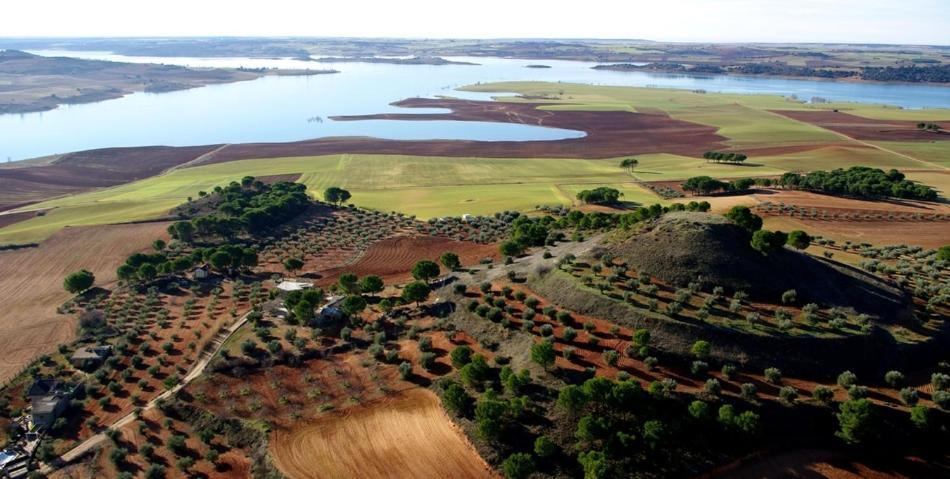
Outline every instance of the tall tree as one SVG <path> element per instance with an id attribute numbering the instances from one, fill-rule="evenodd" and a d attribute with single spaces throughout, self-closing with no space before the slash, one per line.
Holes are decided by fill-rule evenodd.
<path id="1" fill-rule="evenodd" d="M 77 294 L 85 291 L 92 287 L 96 278 L 93 273 L 85 269 L 81 269 L 68 275 L 64 280 L 63 285 L 65 290 L 73 294 Z"/>
<path id="2" fill-rule="evenodd" d="M 344 189 L 335 186 L 331 186 L 324 191 L 324 198 L 327 202 L 338 205 L 344 203 L 349 200 L 351 196 L 350 192 Z"/>
<path id="3" fill-rule="evenodd" d="M 413 278 L 427 282 L 436 277 L 440 274 L 440 268 L 435 262 L 428 260 L 421 260 L 414 265 L 411 271 Z"/>

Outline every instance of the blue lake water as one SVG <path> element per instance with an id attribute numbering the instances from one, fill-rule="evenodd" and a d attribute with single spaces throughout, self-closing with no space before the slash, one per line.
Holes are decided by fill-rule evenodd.
<path id="1" fill-rule="evenodd" d="M 928 85 L 858 83 L 717 75 L 697 76 L 592 70 L 590 62 L 521 60 L 493 58 L 452 58 L 480 64 L 439 66 L 350 63 L 321 63 L 284 59 L 127 57 L 103 52 L 38 51 L 33 53 L 124 61 L 211 67 L 257 67 L 335 69 L 342 73 L 302 77 L 267 77 L 256 80 L 160 94 L 137 93 L 118 99 L 88 104 L 62 106 L 52 111 L 13 115 L 0 115 L 0 161 L 22 159 L 93 148 L 117 146 L 166 145 L 291 141 L 328 136 L 371 136 L 390 139 L 547 140 L 584 136 L 582 132 L 525 125 L 484 122 L 432 121 L 424 122 L 378 120 L 335 122 L 329 116 L 399 112 L 436 113 L 440 110 L 400 109 L 389 104 L 408 97 L 444 95 L 476 99 L 490 99 L 490 94 L 455 91 L 459 86 L 481 82 L 525 80 L 656 87 L 738 93 L 792 95 L 805 99 L 817 96 L 831 100 L 892 104 L 908 108 L 950 107 L 950 88 Z M 544 70 L 524 67 L 539 63 L 552 66 Z"/>

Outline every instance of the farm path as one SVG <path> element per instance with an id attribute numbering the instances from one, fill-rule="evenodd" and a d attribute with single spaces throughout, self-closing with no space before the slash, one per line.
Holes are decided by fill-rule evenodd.
<path id="1" fill-rule="evenodd" d="M 217 354 L 229 338 L 243 326 L 248 320 L 249 312 L 231 325 L 221 330 L 210 344 L 214 345 L 213 349 L 201 354 L 198 359 L 192 366 L 188 373 L 178 384 L 151 400 L 142 408 L 142 412 L 149 410 L 157 406 L 158 402 L 172 397 L 183 388 L 202 374 L 212 358 Z M 65 453 L 52 464 L 58 467 L 67 464 L 106 441 L 106 431 L 112 429 L 119 429 L 133 421 L 136 416 L 134 412 L 122 417 L 112 424 L 106 430 L 91 437 Z M 45 474 L 49 474 L 54 468 L 48 464 L 40 470 Z"/>
<path id="2" fill-rule="evenodd" d="M 860 145 L 878 150 L 890 154 L 923 164 L 937 170 L 948 170 L 947 167 L 903 153 L 895 151 L 867 141 L 861 140 L 847 134 L 827 128 L 824 129 L 847 141 L 856 143 Z M 810 126 L 818 126 L 777 112 L 771 111 L 769 113 L 779 116 L 786 119 Z"/>

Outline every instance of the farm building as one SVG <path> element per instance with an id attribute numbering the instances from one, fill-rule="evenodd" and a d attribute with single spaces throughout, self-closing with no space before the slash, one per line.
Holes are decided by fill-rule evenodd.
<path id="1" fill-rule="evenodd" d="M 278 289 L 284 292 L 288 292 L 295 291 L 312 288 L 313 284 L 308 282 L 304 282 L 292 281 L 285 280 L 280 282 L 277 286 Z"/>
<path id="2" fill-rule="evenodd" d="M 339 305 L 343 301 L 344 297 L 342 296 L 330 296 L 327 303 L 316 311 L 315 319 L 319 325 L 325 325 L 333 321 L 343 318 L 344 314 Z"/>
<path id="3" fill-rule="evenodd" d="M 195 280 L 202 280 L 208 278 L 210 273 L 210 269 L 207 265 L 203 265 L 197 267 L 193 269 L 192 275 Z"/>
<path id="4" fill-rule="evenodd" d="M 70 358 L 70 363 L 75 367 L 81 369 L 96 367 L 112 354 L 112 346 L 108 345 L 102 345 L 93 347 L 82 347 L 76 350 Z"/>
<path id="5" fill-rule="evenodd" d="M 34 382 L 27 392 L 31 405 L 31 419 L 34 427 L 41 428 L 49 427 L 67 407 L 73 392 L 73 387 L 52 378 L 43 378 Z"/>

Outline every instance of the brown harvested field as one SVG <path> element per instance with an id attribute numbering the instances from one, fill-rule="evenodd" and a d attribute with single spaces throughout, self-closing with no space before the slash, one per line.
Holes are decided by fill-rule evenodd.
<path id="1" fill-rule="evenodd" d="M 153 176 L 172 167 L 187 163 L 219 147 L 220 145 L 173 147 L 159 146 L 97 149 L 66 154 L 48 163 L 18 167 L 16 163 L 0 168 L 0 211 L 66 194 L 104 187 L 114 186 Z"/>
<path id="2" fill-rule="evenodd" d="M 25 212 L 15 213 L 0 214 L 0 228 L 1 228 L 35 217 L 38 213 L 35 211 L 29 211 Z"/>
<path id="3" fill-rule="evenodd" d="M 812 234 L 839 241 L 851 241 L 857 243 L 869 243 L 877 245 L 893 245 L 902 244 L 917 245 L 928 248 L 936 248 L 947 244 L 950 233 L 950 222 L 901 222 L 879 221 L 835 221 L 804 219 L 785 216 L 765 216 L 764 227 L 768 229 L 788 231 L 796 229 L 800 229 Z"/>
<path id="4" fill-rule="evenodd" d="M 500 256 L 497 244 L 477 244 L 472 242 L 451 240 L 447 238 L 430 236 L 399 236 L 381 240 L 371 246 L 351 264 L 320 271 L 321 280 L 317 282 L 322 285 L 333 283 L 340 274 L 351 271 L 359 276 L 374 274 L 378 275 L 388 282 L 401 282 L 411 279 L 409 272 L 417 261 L 424 259 L 437 261 L 441 254 L 448 251 L 458 254 L 463 265 L 475 265 L 482 259 L 488 257 L 498 260 Z"/>
<path id="5" fill-rule="evenodd" d="M 0 296 L 3 300 L 3 307 L 0 311 L 0 347 L 5 353 L 0 360 L 0 381 L 8 380 L 37 356 L 54 349 L 56 345 L 73 339 L 75 328 L 72 318 L 56 314 L 57 307 L 71 297 L 62 287 L 63 278 L 69 273 L 82 268 L 90 269 L 96 276 L 96 285 L 105 285 L 115 281 L 115 270 L 132 252 L 146 250 L 154 239 L 166 236 L 167 223 L 148 223 L 144 224 L 69 228 L 60 231 L 36 248 L 0 252 Z"/>
<path id="6" fill-rule="evenodd" d="M 766 228 L 786 230 L 800 229 L 836 240 L 880 245 L 901 244 L 913 244 L 931 248 L 945 245 L 950 237 L 950 206 L 939 203 L 908 200 L 888 200 L 876 201 L 846 198 L 801 191 L 767 189 L 749 196 L 759 203 L 756 213 L 763 216 Z M 776 205 L 800 207 L 797 212 L 779 211 Z M 765 203 L 771 204 L 774 208 L 770 210 L 763 209 Z M 815 215 L 802 214 L 803 210 L 807 212 L 815 211 Z"/>
<path id="7" fill-rule="evenodd" d="M 495 476 L 461 432 L 442 411 L 439 400 L 432 392 L 422 389 L 413 389 L 398 395 L 351 408 L 288 431 L 278 431 L 271 437 L 270 454 L 279 470 L 292 479 L 355 477 L 366 478 L 414 478 L 418 477 L 443 478 L 490 478 Z"/>
<path id="8" fill-rule="evenodd" d="M 751 195 L 761 202 L 783 203 L 800 207 L 857 211 L 882 211 L 898 213 L 945 214 L 950 214 L 950 206 L 940 203 L 901 199 L 879 200 L 868 200 L 853 198 L 848 198 L 798 190 L 762 189 Z"/>
<path id="9" fill-rule="evenodd" d="M 403 141 L 353 137 L 329 138 L 287 143 L 230 144 L 195 164 L 218 163 L 243 159 L 322 155 L 342 153 L 363 154 L 393 154 L 427 156 L 452 156 L 506 158 L 608 158 L 626 155 L 667 152 L 695 157 L 709 150 L 722 149 L 725 138 L 716 133 L 716 128 L 674 119 L 665 114 L 618 111 L 561 111 L 539 110 L 540 103 L 527 103 L 413 98 L 394 103 L 401 107 L 451 109 L 451 114 L 387 114 L 335 117 L 335 121 L 382 119 L 428 121 L 435 120 L 481 121 L 517 123 L 584 131 L 588 134 L 583 138 L 546 141 Z"/>
<path id="10" fill-rule="evenodd" d="M 950 140 L 950 135 L 947 131 L 931 132 L 918 129 L 915 121 L 883 120 L 870 119 L 836 111 L 788 110 L 773 110 L 773 112 L 796 120 L 808 123 L 840 133 L 859 140 L 889 140 L 898 141 L 919 140 L 923 141 L 938 140 Z M 949 121 L 944 121 L 939 123 L 945 124 Z"/>
<path id="11" fill-rule="evenodd" d="M 802 450 L 776 454 L 758 458 L 737 467 L 704 476 L 711 478 L 755 479 L 776 477 L 812 479 L 889 479 L 923 477 L 945 477 L 949 472 L 946 465 L 929 464 L 917 459 L 907 458 L 894 464 L 876 465 L 857 461 L 831 451 L 819 450 Z"/>

